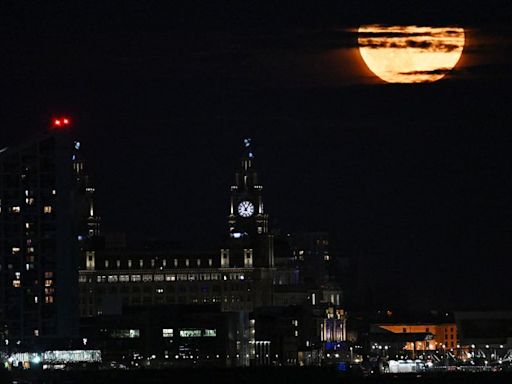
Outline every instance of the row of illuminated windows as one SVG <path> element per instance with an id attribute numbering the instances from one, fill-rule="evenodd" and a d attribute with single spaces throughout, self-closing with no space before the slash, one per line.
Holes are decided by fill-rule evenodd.
<path id="1" fill-rule="evenodd" d="M 8 208 L 8 212 L 11 213 L 21 213 L 21 207 L 19 206 L 12 206 Z M 49 214 L 53 213 L 53 207 L 50 205 L 44 205 L 42 211 L 45 214 Z M 29 205 L 33 205 L 34 203 L 34 198 L 26 198 L 26 204 Z M 1 208 L 0 211 L 1 213 Z"/>
<path id="2" fill-rule="evenodd" d="M 121 260 L 118 260 L 114 263 L 107 259 L 104 262 L 104 267 L 109 268 L 114 266 L 120 269 L 121 265 Z M 161 259 L 161 267 L 165 268 L 172 266 L 167 261 L 167 259 Z M 188 267 L 194 264 L 190 259 L 184 259 L 184 266 Z M 130 258 L 127 262 L 128 269 L 134 267 L 134 262 Z M 155 259 L 150 259 L 150 267 L 157 267 Z M 144 267 L 144 260 L 139 258 L 138 263 L 138 267 Z M 178 267 L 179 261 L 178 259 L 174 259 L 172 264 L 174 267 Z M 202 264 L 201 259 L 196 259 L 195 263 L 199 268 Z M 209 258 L 207 263 L 210 268 L 213 264 L 213 260 Z"/>
<path id="3" fill-rule="evenodd" d="M 206 337 L 216 337 L 217 333 L 216 329 L 179 329 L 179 336 L 183 338 Z M 114 338 L 140 338 L 140 329 L 117 329 L 110 332 L 110 336 Z M 162 328 L 162 337 L 167 338 L 174 337 L 174 329 L 170 328 Z"/>
<path id="4" fill-rule="evenodd" d="M 137 282 L 149 282 L 156 281 L 154 282 L 173 281 L 196 281 L 221 280 L 221 273 L 184 273 L 182 274 L 134 274 L 130 275 L 126 274 L 116 275 L 100 275 L 96 276 L 96 282 L 100 283 Z M 244 281 L 246 276 L 242 273 L 233 273 L 226 275 L 225 273 L 222 277 L 222 280 L 237 280 Z M 82 283 L 91 282 L 90 278 L 88 279 L 87 275 L 80 275 L 79 282 Z"/>
<path id="5" fill-rule="evenodd" d="M 182 274 L 134 274 L 130 275 L 126 274 L 116 275 L 100 275 L 96 276 L 96 282 L 100 283 L 137 282 L 151 282 L 176 281 L 217 280 L 221 279 L 221 273 L 194 273 L 188 274 L 184 273 Z M 80 275 L 79 282 L 83 283 L 87 282 L 87 275 Z M 243 281 L 243 275 L 239 278 Z M 224 276 L 226 281 L 228 279 Z"/>

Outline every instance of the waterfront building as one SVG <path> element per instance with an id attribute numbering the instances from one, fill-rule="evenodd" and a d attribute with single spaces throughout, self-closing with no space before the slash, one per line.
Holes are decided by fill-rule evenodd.
<path id="1" fill-rule="evenodd" d="M 401 323 L 385 324 L 387 323 L 376 324 L 377 327 L 395 334 L 406 334 L 425 335 L 416 340 L 407 340 L 405 343 L 404 350 L 411 351 L 445 350 L 456 349 L 458 344 L 457 331 L 457 325 L 452 322 L 442 323 Z"/>
<path id="2" fill-rule="evenodd" d="M 231 186 L 227 236 L 223 246 L 219 251 L 210 251 L 174 250 L 165 246 L 137 249 L 124 247 L 106 248 L 100 251 L 88 252 L 85 267 L 80 270 L 80 312 L 83 317 L 93 316 L 121 311 L 123 306 L 135 305 L 188 304 L 211 304 L 219 303 L 222 311 L 250 311 L 260 306 L 272 305 L 273 291 L 274 261 L 273 235 L 269 233 L 269 217 L 264 208 L 263 189 L 254 166 L 254 157 L 250 140 L 245 139 L 240 165 L 235 174 L 235 183 Z"/>
<path id="3" fill-rule="evenodd" d="M 53 120 L 51 129 L 20 144 L 0 151 L 0 318 L 5 346 L 9 349 L 41 344 L 49 339 L 78 337 L 78 267 L 80 255 L 79 236 L 87 225 L 94 226 L 93 220 L 88 224 L 88 216 L 84 207 L 88 205 L 83 161 L 77 161 L 80 157 L 80 143 L 72 138 L 69 117 Z"/>

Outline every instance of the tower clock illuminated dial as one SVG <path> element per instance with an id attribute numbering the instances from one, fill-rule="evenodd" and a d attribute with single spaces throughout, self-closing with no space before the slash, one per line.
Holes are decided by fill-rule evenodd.
<path id="1" fill-rule="evenodd" d="M 243 201 L 239 203 L 238 207 L 238 211 L 239 215 L 246 218 L 252 216 L 254 212 L 254 204 L 249 201 Z"/>

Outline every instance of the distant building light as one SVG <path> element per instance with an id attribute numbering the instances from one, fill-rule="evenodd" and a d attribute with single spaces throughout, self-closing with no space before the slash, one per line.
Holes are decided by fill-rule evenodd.
<path id="1" fill-rule="evenodd" d="M 69 126 L 71 122 L 71 119 L 68 117 L 60 117 L 58 118 L 54 118 L 52 121 L 52 125 L 54 128 L 58 128 L 66 126 Z"/>
<path id="2" fill-rule="evenodd" d="M 173 337 L 174 334 L 173 329 L 169 328 L 166 328 L 162 329 L 162 335 L 164 338 Z"/>
<path id="3" fill-rule="evenodd" d="M 34 364 L 39 364 L 41 361 L 41 357 L 37 355 L 33 357 L 31 361 Z"/>

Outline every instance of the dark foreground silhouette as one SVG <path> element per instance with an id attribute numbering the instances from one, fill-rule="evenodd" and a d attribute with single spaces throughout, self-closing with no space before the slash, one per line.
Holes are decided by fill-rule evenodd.
<path id="1" fill-rule="evenodd" d="M 53 371 L 33 371 L 1 372 L 0 383 L 62 384 L 80 384 L 84 383 L 98 384 L 102 383 L 117 384 L 143 383 L 148 384 L 173 383 L 200 384 L 275 384 L 300 383 L 319 384 L 324 383 L 335 384 L 352 383 L 385 384 L 389 383 L 456 384 L 465 384 L 469 383 L 482 384 L 491 384 L 512 383 L 512 372 L 486 373 L 463 373 L 382 375 L 365 377 L 348 374 L 341 374 L 332 369 L 326 368 L 266 368 L 222 369 L 189 369 L 157 370 L 143 369 L 134 371 L 122 370 Z"/>

